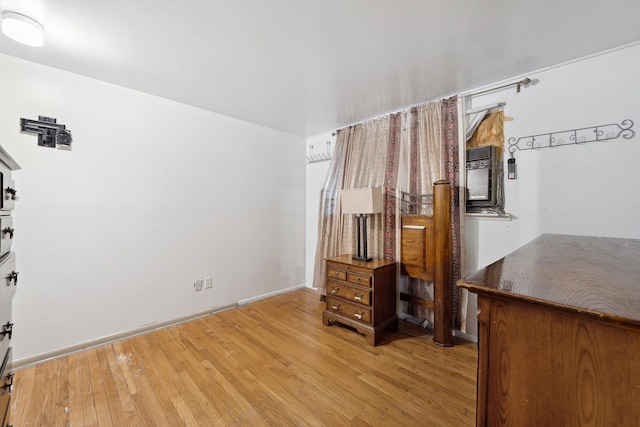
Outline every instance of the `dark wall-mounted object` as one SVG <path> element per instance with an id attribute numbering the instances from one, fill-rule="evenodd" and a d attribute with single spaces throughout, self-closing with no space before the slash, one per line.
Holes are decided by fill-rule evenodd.
<path id="1" fill-rule="evenodd" d="M 494 146 L 488 146 L 479 148 L 466 150 L 467 197 L 466 205 L 468 213 L 475 210 L 481 211 L 484 209 L 493 209 L 499 206 L 500 198 L 499 189 L 502 169 L 501 152 Z"/>
<path id="2" fill-rule="evenodd" d="M 57 124 L 57 120 L 54 118 L 43 116 L 39 116 L 38 120 L 34 120 L 22 118 L 20 120 L 22 132 L 33 133 L 38 134 L 38 145 L 41 146 L 54 148 L 56 147 L 69 149 L 71 148 L 72 138 L 71 132 L 67 130 L 65 125 Z"/>

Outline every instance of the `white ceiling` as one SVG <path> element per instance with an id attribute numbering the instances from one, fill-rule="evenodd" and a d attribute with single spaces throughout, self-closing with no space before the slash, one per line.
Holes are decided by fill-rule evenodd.
<path id="1" fill-rule="evenodd" d="M 467 90 L 640 40 L 640 0 L 218 0 L 0 0 L 0 9 L 24 13 L 39 21 L 46 29 L 44 48 L 23 47 L 1 34 L 0 49 L 2 53 L 109 82 L 298 135 L 312 136 L 410 105 Z"/>

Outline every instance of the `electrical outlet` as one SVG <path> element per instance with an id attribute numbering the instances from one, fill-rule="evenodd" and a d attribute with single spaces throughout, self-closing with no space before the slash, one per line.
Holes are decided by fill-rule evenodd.
<path id="1" fill-rule="evenodd" d="M 205 285 L 205 288 L 212 288 L 212 277 L 210 276 L 206 277 L 205 277 L 204 281 Z"/>
<path id="2" fill-rule="evenodd" d="M 203 280 L 200 279 L 195 281 L 194 286 L 195 291 L 200 291 L 202 290 Z"/>

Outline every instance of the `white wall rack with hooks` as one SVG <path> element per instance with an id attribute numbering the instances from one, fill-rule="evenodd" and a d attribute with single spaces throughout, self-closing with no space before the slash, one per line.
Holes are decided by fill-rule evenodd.
<path id="1" fill-rule="evenodd" d="M 309 153 L 306 157 L 307 161 L 307 164 L 309 164 L 321 162 L 330 161 L 332 157 L 330 148 L 331 142 L 327 140 L 326 144 L 327 146 L 326 152 L 315 154 L 313 152 L 314 146 L 309 144 Z"/>

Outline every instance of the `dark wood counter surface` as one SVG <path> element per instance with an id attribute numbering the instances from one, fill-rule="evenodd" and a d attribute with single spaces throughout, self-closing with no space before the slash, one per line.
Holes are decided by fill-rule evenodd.
<path id="1" fill-rule="evenodd" d="M 605 425 L 640 426 L 640 290 L 640 240 L 545 234 L 505 257 L 458 282 L 458 285 L 478 294 L 478 321 L 479 343 L 477 406 L 477 426 L 562 426 L 566 425 L 597 426 Z"/>
<path id="2" fill-rule="evenodd" d="M 544 234 L 512 253 L 460 281 L 458 285 L 480 294 L 497 294 L 577 311 L 597 317 L 640 325 L 640 240 L 581 236 Z"/>

